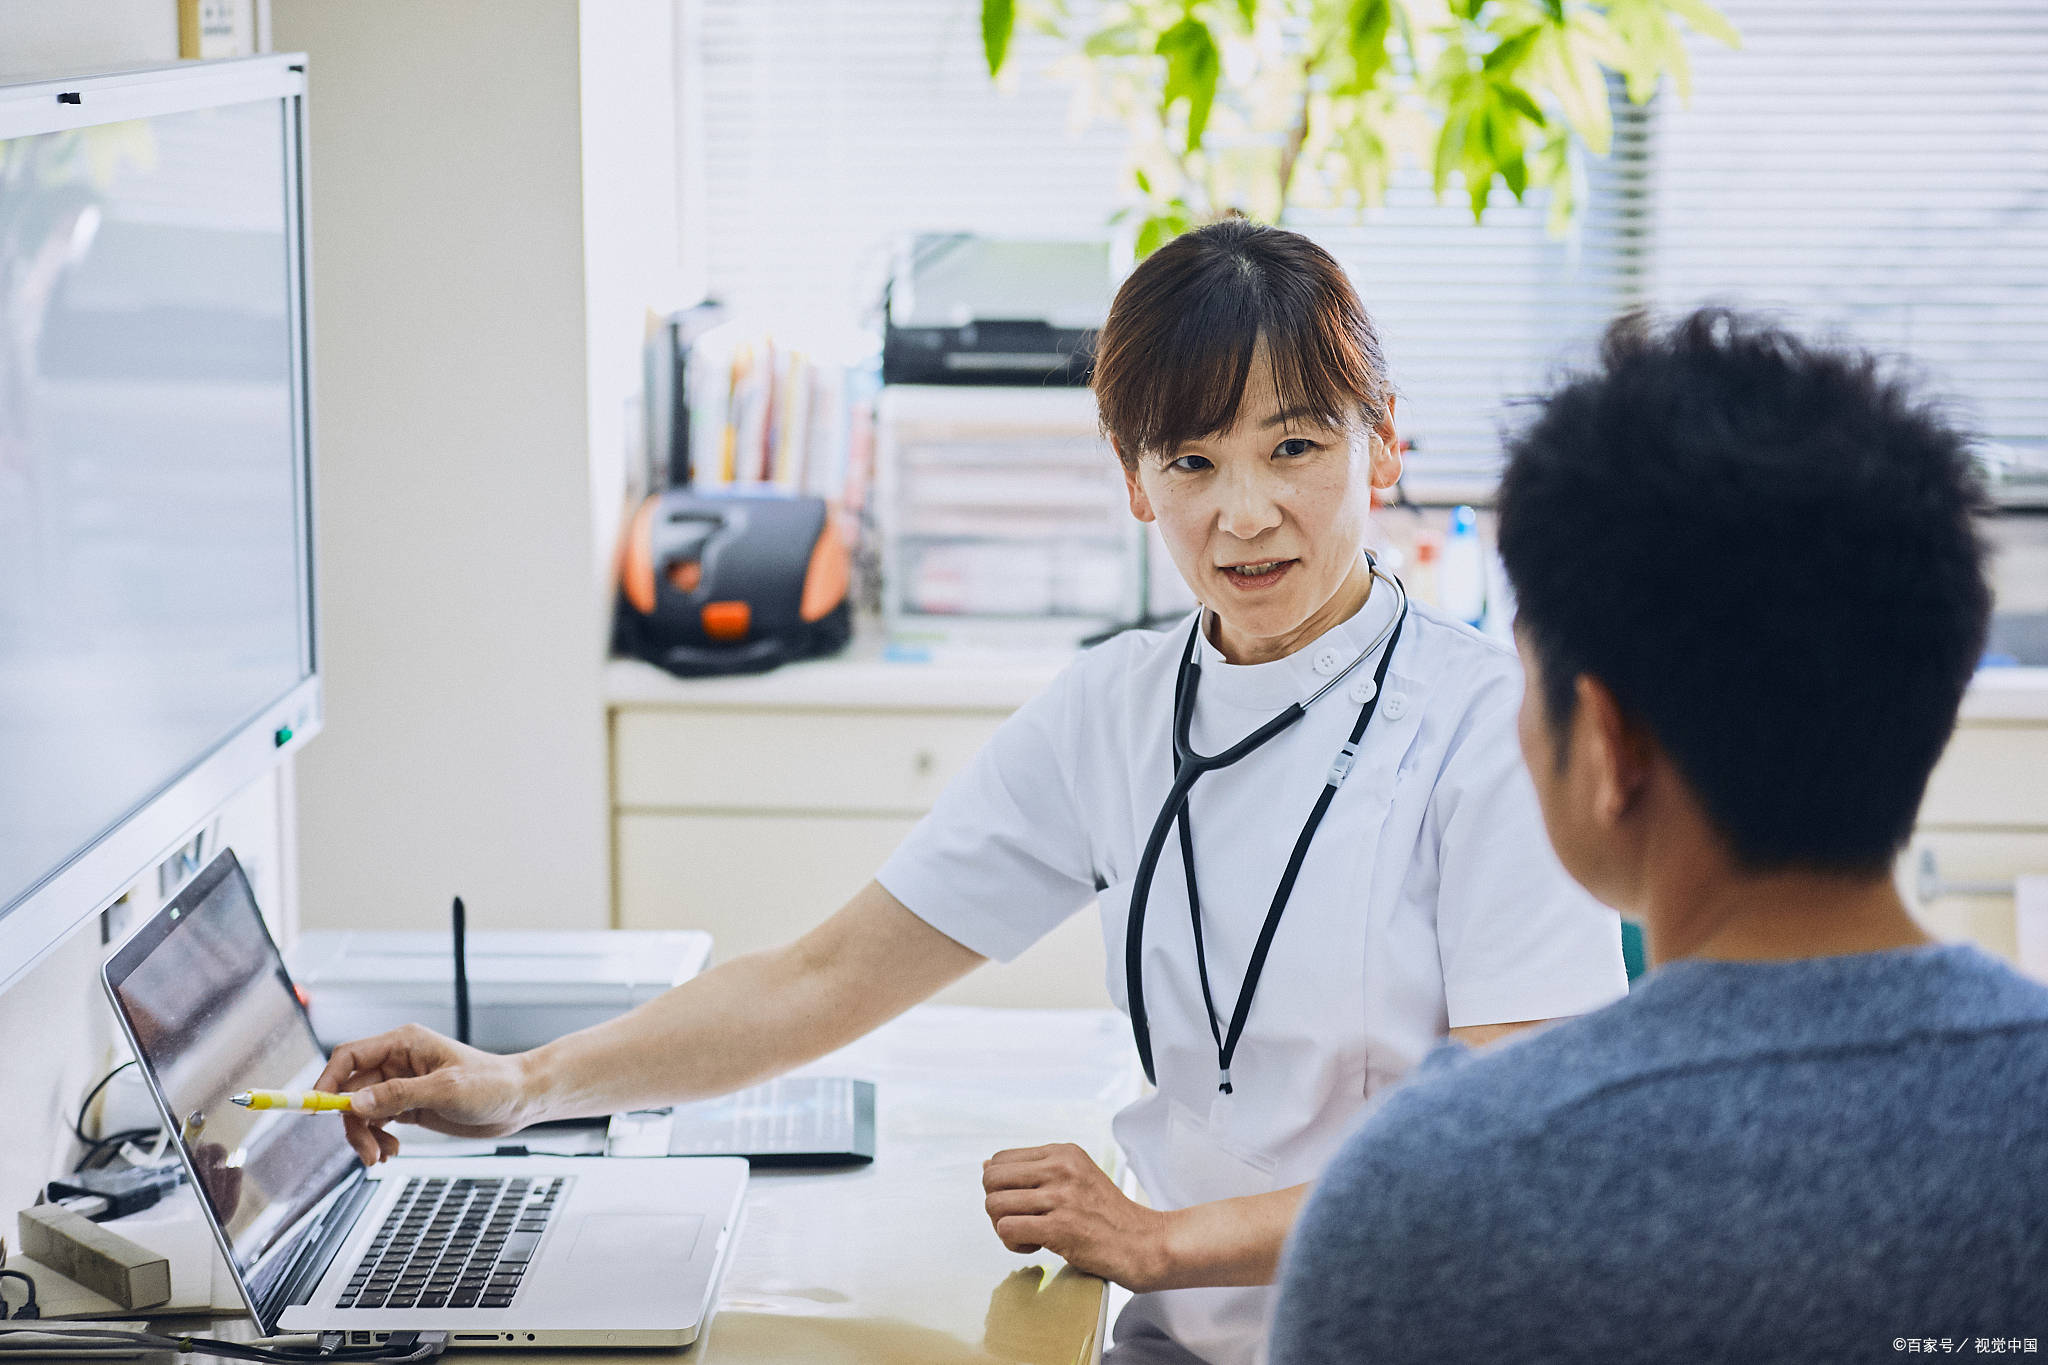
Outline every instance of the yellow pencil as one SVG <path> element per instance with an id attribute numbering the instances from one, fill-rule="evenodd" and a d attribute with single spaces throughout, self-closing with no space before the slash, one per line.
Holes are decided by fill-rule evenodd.
<path id="1" fill-rule="evenodd" d="M 352 1109 L 351 1095 L 317 1091 L 254 1090 L 235 1094 L 230 1097 L 232 1103 L 253 1110 L 290 1110 L 311 1112 L 324 1111 L 348 1111 Z"/>

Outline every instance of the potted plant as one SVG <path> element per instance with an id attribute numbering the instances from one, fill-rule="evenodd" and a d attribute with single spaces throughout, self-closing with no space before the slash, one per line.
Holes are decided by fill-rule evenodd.
<path id="1" fill-rule="evenodd" d="M 982 35 L 991 77 L 1001 76 L 1019 25 L 1051 35 L 1067 49 L 1056 70 L 1079 83 L 1093 110 L 1119 116 L 1131 132 L 1130 175 L 1138 197 L 1136 249 L 1140 257 L 1197 223 L 1238 212 L 1277 223 L 1293 208 L 1363 211 L 1381 202 L 1394 169 L 1405 156 L 1427 167 L 1438 197 L 1459 186 L 1478 222 L 1499 185 L 1520 202 L 1531 189 L 1546 190 L 1551 231 L 1568 229 L 1576 210 L 1583 155 L 1606 156 L 1611 140 L 1610 77 L 1637 103 L 1649 101 L 1667 78 L 1681 99 L 1689 93 L 1684 28 L 1735 46 L 1739 35 L 1708 0 L 1107 0 L 1079 19 L 1064 0 L 981 0 Z"/>

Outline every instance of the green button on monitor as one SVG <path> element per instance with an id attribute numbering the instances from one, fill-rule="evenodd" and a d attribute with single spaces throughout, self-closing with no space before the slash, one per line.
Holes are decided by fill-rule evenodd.
<path id="1" fill-rule="evenodd" d="M 276 730 L 274 737 L 275 745 L 281 748 L 293 738 L 294 732 L 288 725 Z"/>

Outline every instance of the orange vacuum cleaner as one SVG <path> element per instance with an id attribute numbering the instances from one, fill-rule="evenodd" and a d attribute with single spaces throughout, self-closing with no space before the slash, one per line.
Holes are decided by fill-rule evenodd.
<path id="1" fill-rule="evenodd" d="M 682 487 L 651 495 L 637 510 L 620 545 L 613 650 L 642 659 L 680 676 L 761 672 L 789 661 L 837 652 L 851 636 L 850 558 L 829 506 L 822 498 L 768 489 L 733 488 L 710 491 Z"/>

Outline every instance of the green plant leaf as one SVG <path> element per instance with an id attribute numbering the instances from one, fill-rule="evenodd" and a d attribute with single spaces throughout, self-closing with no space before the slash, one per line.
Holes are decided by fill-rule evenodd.
<path id="1" fill-rule="evenodd" d="M 1145 32 L 1133 23 L 1124 23 L 1106 27 L 1091 34 L 1083 43 L 1083 51 L 1091 58 L 1125 57 L 1140 55 L 1148 50 Z"/>
<path id="2" fill-rule="evenodd" d="M 1256 21 L 1258 0 L 1237 0 L 1237 6 L 1240 18 L 1245 29 L 1249 32 L 1254 28 Z"/>
<path id="3" fill-rule="evenodd" d="M 987 66 L 992 79 L 1000 73 L 1014 29 L 1016 17 L 1014 0 L 982 0 L 981 11 L 982 35 Z"/>
<path id="4" fill-rule="evenodd" d="M 1522 202 L 1528 185 L 1528 167 L 1525 159 L 1519 155 L 1501 164 L 1499 168 L 1502 178 L 1518 203 Z"/>
<path id="5" fill-rule="evenodd" d="M 1347 100 L 1333 108 L 1332 126 L 1336 129 L 1332 149 L 1342 160 L 1342 182 L 1356 197 L 1355 207 L 1360 211 L 1383 200 L 1387 181 L 1393 164 L 1393 155 L 1382 132 L 1388 122 L 1385 110 L 1367 107 L 1359 101 Z"/>
<path id="6" fill-rule="evenodd" d="M 1133 174 L 1134 180 L 1140 191 L 1148 197 L 1152 196 L 1153 190 L 1150 180 L 1142 168 L 1133 168 Z"/>
<path id="7" fill-rule="evenodd" d="M 1462 156 L 1469 115 L 1466 111 L 1454 107 L 1448 110 L 1439 132 L 1433 160 L 1433 188 L 1436 195 L 1441 197 Z"/>
<path id="8" fill-rule="evenodd" d="M 1416 42 L 1412 21 L 1406 5 L 1399 0 L 1393 0 L 1391 7 L 1403 49 L 1407 56 L 1411 72 L 1419 76 L 1422 69 L 1420 50 Z"/>
<path id="9" fill-rule="evenodd" d="M 1498 82 L 1492 85 L 1497 98 L 1532 123 L 1541 127 L 1548 125 L 1548 119 L 1527 91 L 1518 86 Z"/>
<path id="10" fill-rule="evenodd" d="M 1139 227 L 1134 247 L 1134 254 L 1139 259 L 1145 258 L 1160 248 L 1174 235 L 1159 217 L 1147 218 Z"/>
<path id="11" fill-rule="evenodd" d="M 1388 42 L 1394 20 L 1392 0 L 1350 0 L 1344 21 L 1344 43 L 1352 68 L 1350 80 L 1341 83 L 1339 93 L 1362 94 L 1371 89 L 1391 64 Z"/>
<path id="12" fill-rule="evenodd" d="M 1570 44 L 1589 53 L 1599 62 L 1609 67 L 1618 68 L 1629 60 L 1632 54 L 1628 46 L 1604 12 L 1582 8 L 1571 11 L 1565 27 Z"/>
<path id="13" fill-rule="evenodd" d="M 1179 21 L 1160 35 L 1154 50 L 1167 59 L 1167 72 L 1161 103 L 1162 122 L 1170 117 L 1174 105 L 1184 98 L 1188 104 L 1186 149 L 1190 153 L 1199 151 L 1221 72 L 1220 52 L 1208 25 L 1190 16 Z"/>
<path id="14" fill-rule="evenodd" d="M 1542 58 L 1548 82 L 1566 122 L 1595 155 L 1606 156 L 1611 144 L 1612 129 L 1606 78 L 1587 41 L 1575 30 L 1553 28 L 1544 34 Z"/>
<path id="15" fill-rule="evenodd" d="M 1739 48 L 1743 45 L 1740 32 L 1726 17 L 1705 0 L 1665 0 L 1666 8 L 1703 36 L 1718 41 L 1731 48 Z"/>
<path id="16" fill-rule="evenodd" d="M 1490 199 L 1492 184 L 1491 166 L 1482 173 L 1477 172 L 1468 165 L 1465 172 L 1469 200 L 1475 226 L 1483 223 L 1484 213 Z"/>
<path id="17" fill-rule="evenodd" d="M 1139 226 L 1134 245 L 1136 258 L 1142 259 L 1191 228 L 1194 224 L 1184 200 L 1175 198 L 1164 209 L 1154 208 Z"/>
<path id="18" fill-rule="evenodd" d="M 1496 101 L 1488 104 L 1481 116 L 1480 122 L 1484 134 L 1483 145 L 1492 167 L 1505 174 L 1509 164 L 1521 162 L 1523 158 L 1523 138 L 1515 114 L 1502 103 Z"/>
<path id="19" fill-rule="evenodd" d="M 1545 26 L 1531 26 L 1501 40 L 1486 57 L 1482 64 L 1483 71 L 1490 76 L 1506 78 L 1530 55 L 1538 40 L 1546 31 Z"/>
<path id="20" fill-rule="evenodd" d="M 1660 77 L 1668 71 L 1681 100 L 1689 98 L 1689 70 L 1682 39 L 1665 15 L 1664 0 L 1610 0 L 1605 16 L 1624 46 L 1624 56 L 1616 64 L 1624 78 L 1631 101 L 1645 103 L 1655 92 Z"/>

